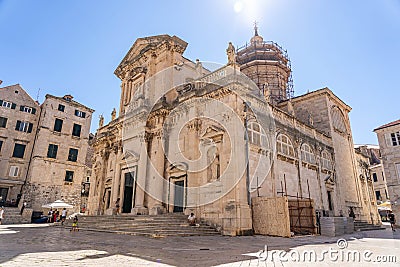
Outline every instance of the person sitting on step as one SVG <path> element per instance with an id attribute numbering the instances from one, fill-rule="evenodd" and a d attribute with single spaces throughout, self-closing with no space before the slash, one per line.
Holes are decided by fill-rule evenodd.
<path id="1" fill-rule="evenodd" d="M 188 217 L 188 222 L 190 226 L 196 226 L 196 218 L 194 214 L 195 213 L 191 213 Z"/>

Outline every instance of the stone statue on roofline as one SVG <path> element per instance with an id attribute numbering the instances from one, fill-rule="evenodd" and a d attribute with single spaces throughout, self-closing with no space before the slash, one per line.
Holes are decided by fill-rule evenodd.
<path id="1" fill-rule="evenodd" d="M 99 128 L 103 127 L 104 123 L 104 119 L 103 115 L 100 115 L 99 118 Z"/>
<path id="2" fill-rule="evenodd" d="M 116 110 L 114 107 L 113 110 L 111 114 L 111 120 L 115 120 L 116 118 Z"/>
<path id="3" fill-rule="evenodd" d="M 228 47 L 226 51 L 228 58 L 228 62 L 229 66 L 231 64 L 235 64 L 236 60 L 236 56 L 235 49 L 232 43 L 233 42 L 229 42 L 229 43 Z"/>

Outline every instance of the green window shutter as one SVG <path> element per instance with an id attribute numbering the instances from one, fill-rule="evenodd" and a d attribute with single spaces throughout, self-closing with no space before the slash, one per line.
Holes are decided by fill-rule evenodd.
<path id="1" fill-rule="evenodd" d="M 15 130 L 19 130 L 21 122 L 21 121 L 18 120 L 16 124 L 16 126 Z"/>
<path id="2" fill-rule="evenodd" d="M 16 104 L 14 103 L 12 103 L 11 109 L 16 109 Z"/>
<path id="3" fill-rule="evenodd" d="M 31 123 L 29 123 L 28 129 L 28 133 L 31 133 L 32 132 L 33 124 Z"/>
<path id="4" fill-rule="evenodd" d="M 20 111 L 24 111 L 24 106 L 22 104 L 20 107 Z"/>
<path id="5" fill-rule="evenodd" d="M 2 106 L 3 102 L 3 100 L 0 100 L 0 106 Z"/>
<path id="6" fill-rule="evenodd" d="M 32 114 L 36 114 L 36 109 L 34 108 L 32 108 Z"/>

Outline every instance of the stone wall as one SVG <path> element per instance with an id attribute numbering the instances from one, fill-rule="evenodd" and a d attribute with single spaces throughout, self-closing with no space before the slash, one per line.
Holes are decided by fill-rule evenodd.
<path id="1" fill-rule="evenodd" d="M 321 235 L 326 236 L 340 236 L 345 234 L 349 234 L 354 232 L 354 223 L 353 218 L 347 217 L 321 217 L 320 219 L 321 231 Z"/>
<path id="2" fill-rule="evenodd" d="M 274 236 L 289 237 L 291 236 L 290 229 L 290 225 L 288 203 L 288 199 L 285 197 L 267 198 L 269 197 L 253 197 L 252 200 L 253 226 L 255 234 L 270 235 Z"/>
<path id="3" fill-rule="evenodd" d="M 68 211 L 71 213 L 80 211 L 81 199 L 80 195 L 81 185 L 53 185 L 36 183 L 32 184 L 28 183 L 25 187 L 24 192 L 25 200 L 28 204 L 30 206 L 36 211 L 43 211 L 42 205 L 50 203 L 56 200 L 62 200 L 66 203 L 70 204 L 74 206 L 74 207 Z"/>

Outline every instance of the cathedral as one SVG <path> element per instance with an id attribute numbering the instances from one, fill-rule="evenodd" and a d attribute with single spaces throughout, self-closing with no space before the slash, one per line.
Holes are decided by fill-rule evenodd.
<path id="1" fill-rule="evenodd" d="M 349 211 L 355 212 L 355 220 L 379 223 L 375 198 L 364 197 L 373 191 L 372 182 L 358 175 L 349 117 L 350 107 L 326 87 L 298 96 L 293 96 L 291 65 L 287 52 L 275 42 L 265 41 L 256 28 L 250 42 L 237 49 L 230 42 L 226 51 L 227 64 L 219 66 L 207 66 L 199 60 L 193 61 L 185 58 L 183 54 L 188 44 L 177 36 L 159 35 L 137 39 L 114 72 L 121 81 L 119 114 L 114 109 L 111 120 L 107 125 L 102 118 L 93 143 L 94 151 L 92 177 L 87 212 L 92 215 L 115 215 L 115 203 L 120 202 L 122 213 L 156 215 L 175 212 L 189 214 L 193 212 L 200 221 L 216 227 L 225 235 L 243 235 L 251 232 L 260 212 L 254 210 L 254 205 L 260 198 L 271 199 L 283 198 L 290 203 L 304 201 L 310 204 L 312 217 L 322 217 L 349 216 Z M 271 207 L 279 213 L 280 205 Z"/>

